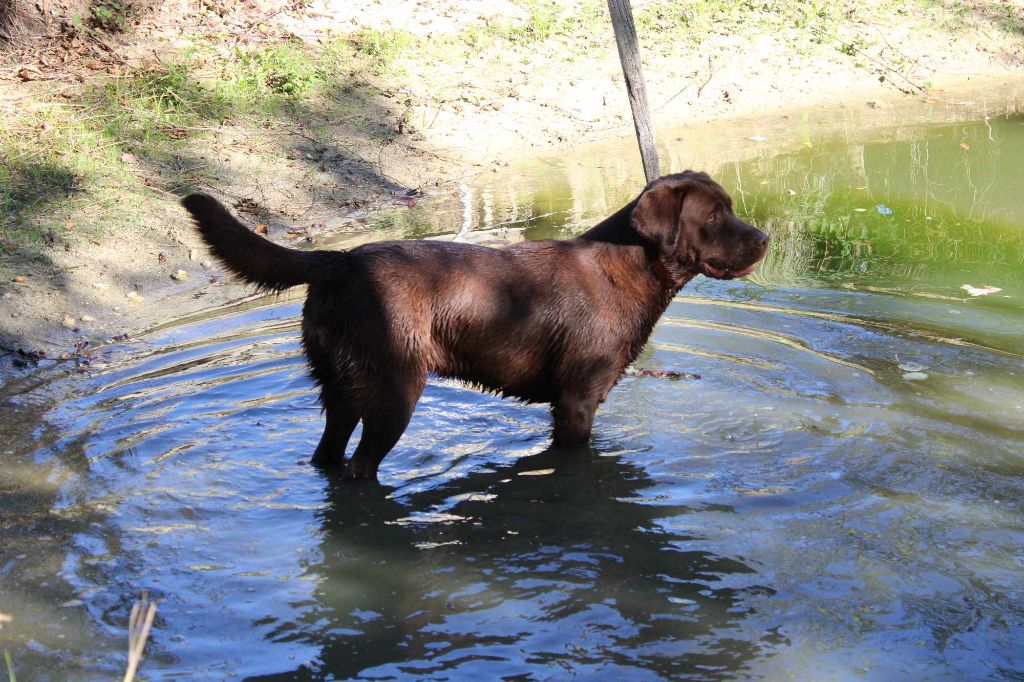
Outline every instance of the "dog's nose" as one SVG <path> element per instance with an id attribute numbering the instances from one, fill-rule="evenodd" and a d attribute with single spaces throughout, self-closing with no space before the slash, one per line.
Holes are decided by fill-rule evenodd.
<path id="1" fill-rule="evenodd" d="M 748 241 L 755 246 L 762 249 L 766 248 L 770 240 L 769 235 L 753 227 L 746 236 Z"/>

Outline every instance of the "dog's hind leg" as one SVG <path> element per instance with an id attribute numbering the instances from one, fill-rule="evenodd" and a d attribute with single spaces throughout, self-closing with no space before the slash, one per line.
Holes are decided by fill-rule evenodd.
<path id="1" fill-rule="evenodd" d="M 389 381 L 381 381 L 374 393 L 374 398 L 363 406 L 362 414 L 363 428 L 360 441 L 345 471 L 345 478 L 374 480 L 381 461 L 399 440 L 408 425 L 416 405 L 426 383 L 426 375 L 424 371 L 420 376 Z"/>
<path id="2" fill-rule="evenodd" d="M 312 322 L 304 318 L 303 325 L 303 342 L 312 377 L 320 386 L 320 400 L 326 419 L 325 429 L 311 460 L 312 465 L 320 468 L 337 467 L 344 463 L 346 446 L 360 418 L 358 404 L 352 401 L 351 383 L 341 374 L 338 361 L 331 352 L 329 343 Z"/>
<path id="3" fill-rule="evenodd" d="M 319 443 L 312 457 L 311 462 L 314 466 L 321 468 L 335 467 L 344 463 L 344 454 L 351 435 L 359 421 L 360 417 L 358 410 L 335 396 L 332 396 L 327 388 L 323 388 L 321 398 L 326 418 L 326 425 Z"/>

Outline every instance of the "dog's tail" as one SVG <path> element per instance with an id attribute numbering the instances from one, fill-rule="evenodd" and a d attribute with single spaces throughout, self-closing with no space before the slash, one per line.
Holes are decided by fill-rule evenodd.
<path id="1" fill-rule="evenodd" d="M 266 290 L 280 291 L 297 285 L 325 280 L 338 271 L 337 261 L 346 255 L 341 251 L 301 251 L 280 246 L 256 234 L 237 219 L 217 200 L 207 195 L 196 193 L 183 198 L 182 204 L 190 213 L 203 239 L 215 257 L 244 281 Z"/>

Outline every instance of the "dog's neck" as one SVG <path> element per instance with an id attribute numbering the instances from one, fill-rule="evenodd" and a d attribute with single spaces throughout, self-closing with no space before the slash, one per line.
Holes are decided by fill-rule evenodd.
<path id="1" fill-rule="evenodd" d="M 631 214 L 639 200 L 634 200 L 618 211 L 579 236 L 578 240 L 606 244 L 615 249 L 619 258 L 635 267 L 634 274 L 642 277 L 654 277 L 664 291 L 668 292 L 669 298 L 699 273 L 697 268 L 663 258 L 641 237 L 633 227 L 631 221 Z"/>
<path id="2" fill-rule="evenodd" d="M 635 205 L 635 200 L 577 238 L 580 242 L 590 242 L 597 251 L 597 261 L 616 290 L 622 293 L 618 301 L 622 325 L 632 330 L 629 352 L 629 362 L 633 361 L 646 343 L 657 321 L 664 312 L 674 295 L 697 274 L 679 263 L 669 263 L 655 253 L 631 226 L 630 215 Z"/>
<path id="3" fill-rule="evenodd" d="M 644 242 L 638 233 L 632 228 L 630 216 L 638 200 L 633 200 L 618 211 L 579 236 L 578 239 L 627 246 L 642 246 Z"/>

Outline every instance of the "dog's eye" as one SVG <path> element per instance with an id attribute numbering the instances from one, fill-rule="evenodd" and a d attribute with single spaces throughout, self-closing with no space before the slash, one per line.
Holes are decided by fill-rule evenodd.
<path id="1" fill-rule="evenodd" d="M 706 223 L 711 224 L 718 222 L 718 211 L 716 210 L 710 213 L 706 219 Z"/>

